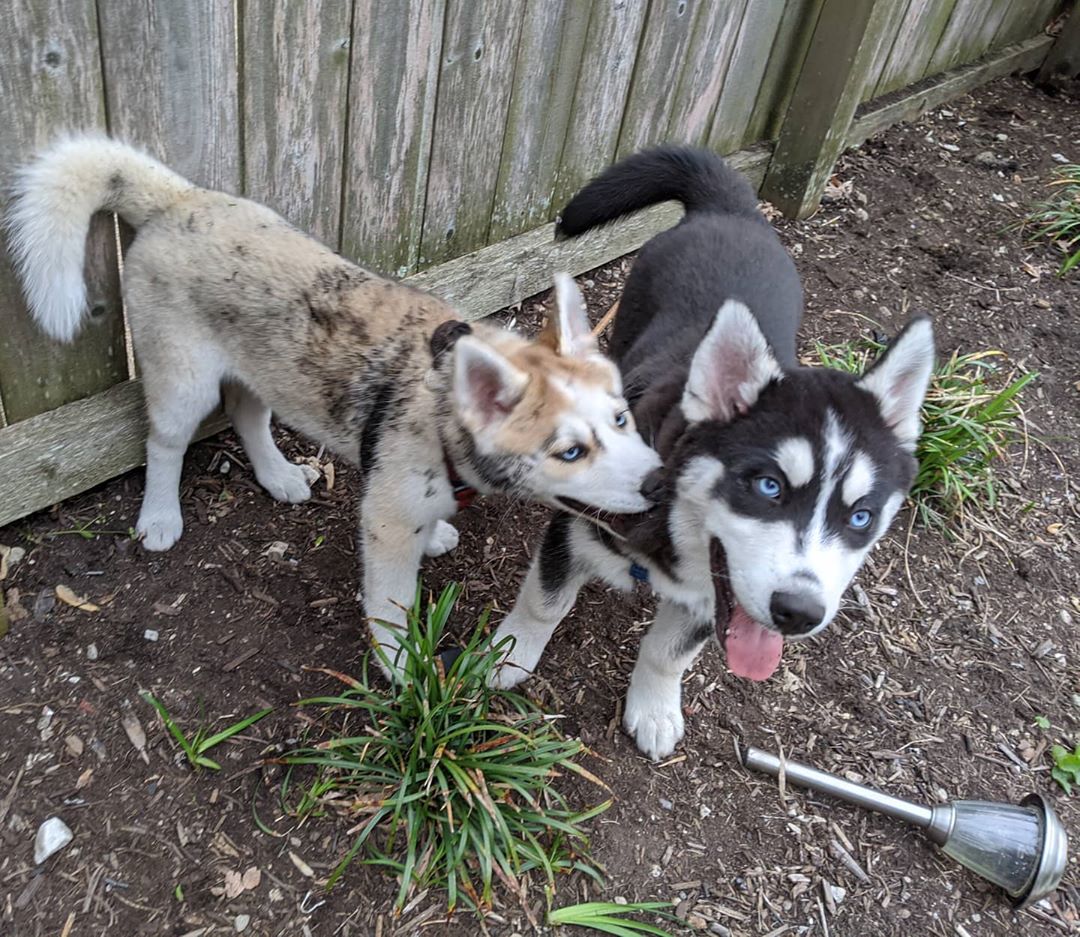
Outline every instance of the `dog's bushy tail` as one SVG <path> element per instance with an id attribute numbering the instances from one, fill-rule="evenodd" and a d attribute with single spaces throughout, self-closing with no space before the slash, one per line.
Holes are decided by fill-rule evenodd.
<path id="1" fill-rule="evenodd" d="M 559 234 L 571 237 L 659 202 L 674 200 L 682 202 L 688 213 L 706 211 L 719 213 L 760 216 L 754 191 L 747 180 L 716 154 L 707 150 L 688 147 L 664 146 L 637 153 L 611 167 L 587 184 L 564 209 L 558 224 Z"/>
<path id="2" fill-rule="evenodd" d="M 104 136 L 81 136 L 60 141 L 15 173 L 11 206 L 5 220 L 12 257 L 34 320 L 47 334 L 62 341 L 72 341 L 82 325 L 87 303 L 83 269 L 85 244 L 92 216 L 99 210 L 114 211 L 136 228 L 192 188 L 192 184 L 145 154 Z"/>

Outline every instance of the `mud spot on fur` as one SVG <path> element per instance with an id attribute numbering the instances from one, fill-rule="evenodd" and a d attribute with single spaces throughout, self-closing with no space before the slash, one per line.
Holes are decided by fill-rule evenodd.
<path id="1" fill-rule="evenodd" d="M 119 171 L 115 171 L 110 177 L 108 183 L 110 189 L 115 193 L 125 189 L 126 183 L 123 174 Z"/>

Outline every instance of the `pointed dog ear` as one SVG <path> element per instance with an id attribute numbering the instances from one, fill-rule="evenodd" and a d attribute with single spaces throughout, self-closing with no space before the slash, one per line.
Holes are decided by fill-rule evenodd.
<path id="1" fill-rule="evenodd" d="M 488 344 L 472 336 L 462 336 L 453 347 L 454 358 L 453 373 L 453 396 L 457 411 L 467 429 L 474 432 L 488 428 L 509 414 L 522 396 L 529 377 L 512 365 L 510 361 Z"/>
<path id="2" fill-rule="evenodd" d="M 596 339 L 591 332 L 586 312 L 586 302 L 574 279 L 565 273 L 557 273 L 555 277 L 555 308 L 548 315 L 538 340 L 554 350 L 558 355 L 567 357 L 594 354 L 597 349 Z"/>
<path id="3" fill-rule="evenodd" d="M 913 451 L 921 430 L 920 412 L 933 370 L 935 349 L 931 322 L 929 318 L 921 317 L 912 320 L 890 344 L 884 353 L 856 384 L 874 396 L 884 420 L 904 448 Z"/>
<path id="4" fill-rule="evenodd" d="M 763 388 L 769 383 L 782 377 L 782 373 L 756 320 L 744 304 L 734 300 L 728 300 L 720 309 L 709 331 L 695 353 L 681 402 L 681 409 L 687 420 L 692 423 L 708 420 L 727 422 L 752 407 Z"/>

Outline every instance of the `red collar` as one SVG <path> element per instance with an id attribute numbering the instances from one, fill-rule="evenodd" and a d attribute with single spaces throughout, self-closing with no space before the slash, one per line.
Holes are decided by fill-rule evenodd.
<path id="1" fill-rule="evenodd" d="M 478 493 L 476 489 L 469 485 L 460 478 L 448 454 L 444 452 L 444 462 L 449 482 L 452 488 L 458 511 L 464 510 L 470 507 Z"/>

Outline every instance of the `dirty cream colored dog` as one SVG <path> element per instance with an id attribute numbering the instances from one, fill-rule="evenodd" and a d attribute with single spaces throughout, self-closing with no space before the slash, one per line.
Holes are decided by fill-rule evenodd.
<path id="1" fill-rule="evenodd" d="M 457 546 L 458 532 L 447 521 L 459 505 L 454 491 L 503 492 L 571 511 L 638 512 L 650 507 L 641 487 L 660 459 L 635 431 L 616 367 L 600 355 L 588 328 L 582 297 L 570 276 L 557 276 L 557 309 L 535 342 L 491 325 L 456 323 L 454 308 L 436 297 L 365 271 L 304 234 L 263 205 L 196 186 L 136 149 L 103 137 L 81 137 L 60 142 L 17 173 L 8 225 L 12 252 L 34 319 L 47 334 L 68 342 L 78 333 L 87 309 L 83 264 L 89 221 L 98 210 L 115 211 L 138 232 L 124 260 L 123 290 L 145 392 L 150 425 L 145 494 L 136 528 L 147 550 L 167 550 L 184 528 L 178 492 L 183 456 L 196 428 L 222 399 L 259 482 L 276 500 L 295 503 L 309 498 L 310 471 L 285 459 L 271 436 L 271 413 L 361 468 L 360 553 L 363 559 L 362 596 L 374 638 L 395 657 L 395 631 L 414 597 L 422 554 L 439 555 Z"/>

